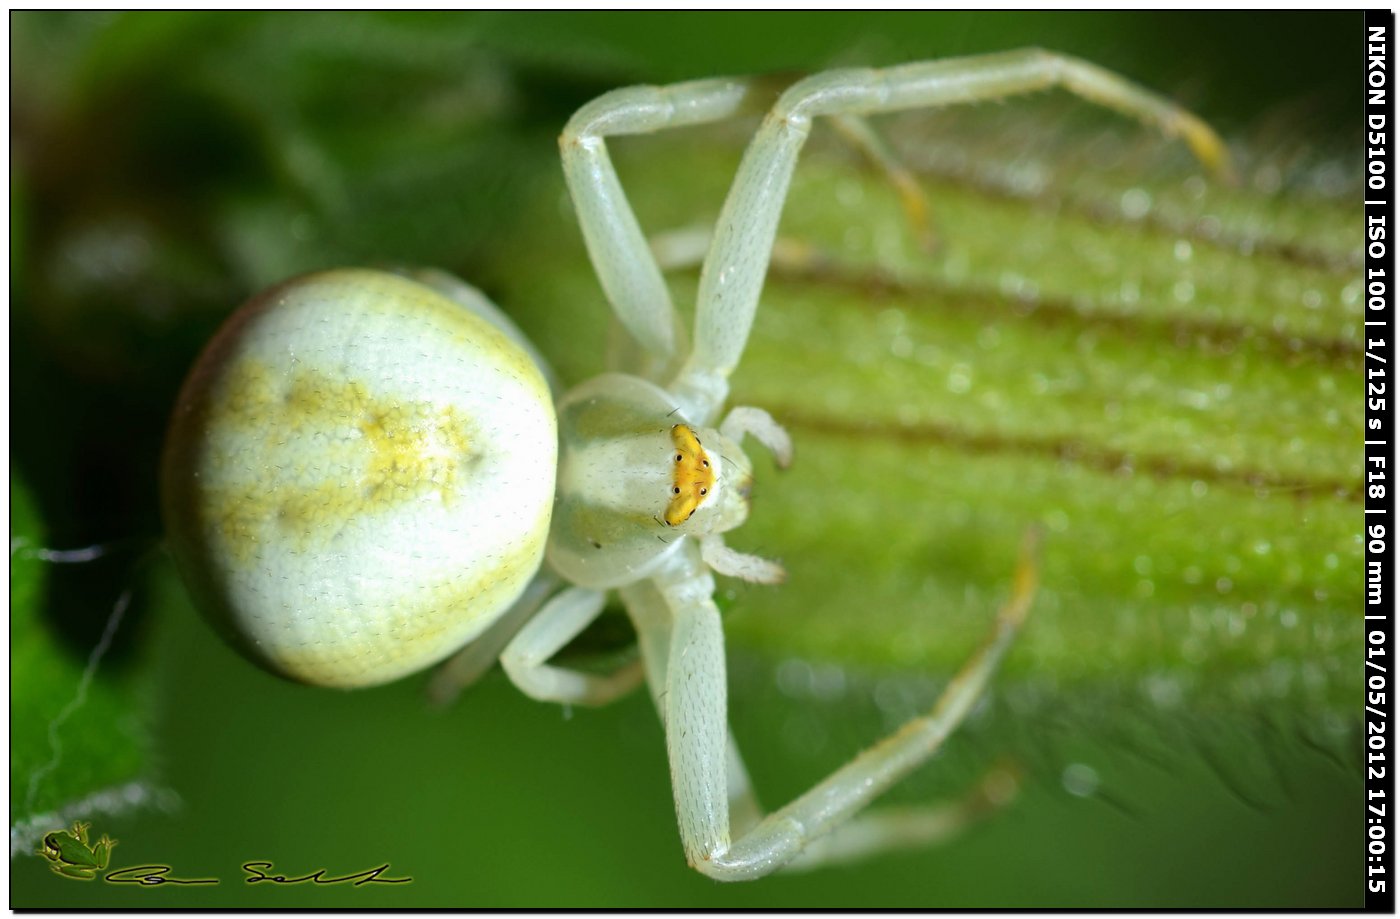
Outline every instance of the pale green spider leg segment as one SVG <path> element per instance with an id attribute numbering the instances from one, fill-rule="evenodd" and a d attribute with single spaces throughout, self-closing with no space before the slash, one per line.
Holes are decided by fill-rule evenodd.
<path id="1" fill-rule="evenodd" d="M 1060 86 L 1081 97 L 1151 124 L 1170 136 L 1182 136 L 1202 163 L 1218 173 L 1229 175 L 1228 155 L 1222 142 L 1202 121 L 1165 99 L 1093 64 L 1036 49 L 919 63 L 880 70 L 843 70 L 817 74 L 798 83 L 783 94 L 750 143 L 717 223 L 717 230 L 700 279 L 693 351 L 671 388 L 683 404 L 695 404 L 697 416 L 721 404 L 727 394 L 727 378 L 737 366 L 747 341 L 793 169 L 814 117 L 874 114 L 988 100 Z"/>
<path id="2" fill-rule="evenodd" d="M 891 819 L 877 814 L 851 819 L 854 814 L 934 754 L 975 705 L 1028 612 L 1035 589 L 1034 537 L 1024 545 L 1011 598 L 998 614 L 992 635 L 954 678 L 927 715 L 912 720 L 786 806 L 764 818 L 737 837 L 728 811 L 737 791 L 731 787 L 736 757 L 726 723 L 726 672 L 720 616 L 712 600 L 715 582 L 693 548 L 669 557 L 653 581 L 672 618 L 664 623 L 656 610 L 633 611 L 647 656 L 665 651 L 665 674 L 656 674 L 657 662 L 647 660 L 653 682 L 665 682 L 661 703 L 682 843 L 689 863 L 706 875 L 725 881 L 754 879 L 787 866 L 811 843 L 831 831 L 837 836 L 825 849 L 832 859 L 847 860 L 901 845 L 912 835 L 935 839 L 947 830 L 948 811 L 939 807 L 924 809 L 922 817 Z M 823 848 L 804 858 L 800 867 L 814 867 L 821 861 Z M 668 631 L 664 641 L 648 636 L 648 631 Z"/>
<path id="3" fill-rule="evenodd" d="M 733 409 L 727 414 L 719 429 L 721 435 L 736 443 L 740 442 L 745 435 L 751 436 L 769 450 L 780 468 L 787 468 L 793 460 L 793 445 L 790 437 L 784 428 L 777 424 L 769 413 L 757 407 L 741 406 Z"/>
<path id="4" fill-rule="evenodd" d="M 868 161 L 882 172 L 898 192 L 906 218 L 921 248 L 928 252 L 937 248 L 937 237 L 932 224 L 926 195 L 911 171 L 901 162 L 883 139 L 866 120 L 852 115 L 834 115 L 830 120 L 839 135 L 861 152 Z"/>
<path id="5" fill-rule="evenodd" d="M 954 839 L 975 823 L 1009 803 L 1018 793 L 1019 779 L 1014 769 L 1000 764 L 992 768 L 967 795 L 951 803 L 929 806 L 892 806 L 877 808 L 811 842 L 781 870 L 791 873 L 859 861 L 883 851 L 938 845 Z"/>
<path id="6" fill-rule="evenodd" d="M 664 727 L 666 715 L 666 676 L 669 663 L 672 615 L 668 606 L 654 583 L 648 580 L 638 582 L 621 589 L 620 594 L 637 634 L 648 687 Z M 727 783 L 731 833 L 742 834 L 758 823 L 763 815 L 734 737 L 730 731 L 727 746 Z"/>
<path id="7" fill-rule="evenodd" d="M 868 120 L 853 115 L 833 116 L 831 121 L 838 137 L 855 149 L 871 166 L 879 171 L 896 191 L 910 229 L 922 248 L 930 251 L 936 248 L 937 238 L 931 220 L 927 195 L 915 176 L 898 158 Z M 652 254 L 664 272 L 702 267 L 713 237 L 713 224 L 696 224 L 649 235 L 649 243 Z M 771 254 L 771 264 L 793 270 L 808 269 L 821 258 L 822 253 L 797 238 L 778 236 Z"/>
<path id="8" fill-rule="evenodd" d="M 575 638 L 600 615 L 604 608 L 606 596 L 604 592 L 575 587 L 565 590 L 551 599 L 538 614 L 525 625 L 505 649 L 500 661 L 512 681 L 523 693 L 537 700 L 596 706 L 606 704 L 635 689 L 642 681 L 643 674 L 640 660 L 627 662 L 608 674 L 593 674 L 547 664 L 548 660 Z"/>
<path id="9" fill-rule="evenodd" d="M 880 808 L 809 842 L 782 870 L 802 871 L 839 863 L 853 862 L 886 850 L 945 842 L 1016 795 L 1016 775 L 1006 766 L 997 766 L 962 800 L 936 806 Z M 620 591 L 638 638 L 651 694 L 662 720 L 666 724 L 666 679 L 671 661 L 672 612 L 654 581 L 640 581 Z M 726 762 L 730 836 L 742 836 L 764 818 L 732 732 L 728 734 Z M 1015 599 L 1003 614 L 1017 620 L 1023 616 L 1033 590 L 1033 571 L 1024 558 Z"/>
<path id="10" fill-rule="evenodd" d="M 664 87 L 640 86 L 615 90 L 588 103 L 572 117 L 559 138 L 562 163 L 583 236 L 597 276 L 620 321 L 651 357 L 663 363 L 675 357 L 680 346 L 677 316 L 660 269 L 626 197 L 603 140 L 607 136 L 645 133 L 724 119 L 743 111 L 750 84 L 741 80 L 720 79 L 682 83 Z"/>
<path id="11" fill-rule="evenodd" d="M 717 79 L 690 82 L 661 87 L 641 86 L 618 89 L 588 103 L 570 119 L 559 139 L 563 169 L 587 249 L 599 281 L 620 322 L 642 348 L 637 362 L 666 369 L 681 354 L 686 338 L 663 277 L 663 270 L 700 265 L 710 245 L 712 228 L 687 228 L 648 242 L 625 195 L 605 143 L 605 137 L 647 133 L 716 121 L 759 111 L 758 97 L 764 96 L 771 84 L 763 80 Z M 907 173 L 896 165 L 870 128 L 851 116 L 852 127 L 843 135 L 886 171 L 906 199 L 911 193 L 922 201 L 919 191 L 910 191 Z M 694 420 L 705 421 L 693 412 L 684 413 Z M 921 210 L 906 203 L 911 212 Z"/>
<path id="12" fill-rule="evenodd" d="M 618 89 L 588 103 L 571 118 L 559 140 L 564 172 L 587 249 L 600 282 L 621 323 L 641 346 L 643 358 L 652 366 L 668 367 L 685 343 L 662 272 L 662 266 L 675 267 L 698 261 L 708 242 L 696 246 L 694 234 L 664 240 L 660 259 L 648 242 L 626 198 L 603 138 L 610 136 L 638 134 L 726 119 L 755 110 L 755 99 L 769 85 L 763 80 L 715 79 L 661 86 L 641 86 Z M 843 135 L 888 173 L 907 201 L 905 205 L 922 236 L 922 194 L 910 189 L 907 175 L 884 150 L 874 132 L 853 115 L 846 118 Z M 677 393 L 685 417 L 700 422 L 709 421 L 728 393 L 724 380 L 711 380 L 698 401 L 688 392 Z"/>

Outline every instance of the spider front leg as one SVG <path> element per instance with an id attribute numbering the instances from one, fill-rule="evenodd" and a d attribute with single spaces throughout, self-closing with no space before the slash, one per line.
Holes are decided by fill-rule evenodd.
<path id="1" fill-rule="evenodd" d="M 850 818 L 933 754 L 974 707 L 1028 612 L 1035 589 L 1034 539 L 1028 539 L 1018 567 L 1013 595 L 997 616 L 992 634 L 954 678 L 928 714 L 915 718 L 786 806 L 766 816 L 735 838 L 730 814 L 737 792 L 731 785 L 738 757 L 728 733 L 725 655 L 719 613 L 712 600 L 715 582 L 695 552 L 679 553 L 654 577 L 654 595 L 632 588 L 628 607 L 639 630 L 650 683 L 665 685 L 656 695 L 664 725 L 682 845 L 691 866 L 718 880 L 752 880 L 797 862 L 796 867 L 808 868 L 830 861 L 844 861 L 915 841 L 933 842 L 973 819 L 974 811 L 940 806 Z M 741 802 L 749 796 L 746 787 L 737 790 Z"/>
<path id="2" fill-rule="evenodd" d="M 1230 169 L 1225 145 L 1203 121 L 1165 99 L 1089 62 L 1036 49 L 911 64 L 880 70 L 837 70 L 808 77 L 785 92 L 765 119 L 746 152 L 718 220 L 699 284 L 693 350 L 670 387 L 681 404 L 695 406 L 696 418 L 718 411 L 727 394 L 727 379 L 739 363 L 750 331 L 792 173 L 815 116 L 844 117 L 975 102 L 1028 93 L 1059 86 L 1087 100 L 1152 124 L 1169 136 L 1182 136 L 1199 159 L 1212 171 L 1229 177 Z"/>
<path id="3" fill-rule="evenodd" d="M 664 726 L 666 717 L 667 678 L 671 644 L 672 615 L 664 597 L 651 581 L 640 581 L 621 589 L 621 597 L 637 633 L 648 686 L 655 706 Z M 744 833 L 762 819 L 762 812 L 733 734 L 729 731 L 726 749 L 727 784 L 730 828 L 732 833 Z"/>
<path id="4" fill-rule="evenodd" d="M 663 277 L 663 268 L 699 264 L 712 239 L 709 228 L 673 232 L 649 243 L 629 205 L 604 141 L 609 136 L 640 134 L 717 121 L 764 110 L 770 85 L 764 80 L 714 79 L 668 85 L 629 87 L 610 92 L 587 104 L 572 117 L 559 138 L 564 173 L 591 262 L 617 318 L 641 349 L 643 367 L 673 370 L 683 352 L 686 338 Z M 839 120 L 843 135 L 886 172 L 901 194 L 921 239 L 926 235 L 923 198 L 907 172 L 885 151 L 874 131 L 852 115 Z M 710 411 L 723 402 L 723 395 L 710 393 L 700 406 Z M 799 247 L 792 247 L 794 261 L 811 260 Z M 686 416 L 702 422 L 689 404 L 683 404 Z"/>
<path id="5" fill-rule="evenodd" d="M 605 144 L 605 137 L 643 133 L 720 120 L 753 108 L 751 81 L 719 79 L 674 84 L 666 87 L 641 86 L 619 89 L 593 100 L 572 117 L 558 140 L 564 172 L 588 252 L 602 287 L 619 320 L 652 360 L 663 366 L 677 356 L 683 335 L 663 275 L 624 193 Z"/>

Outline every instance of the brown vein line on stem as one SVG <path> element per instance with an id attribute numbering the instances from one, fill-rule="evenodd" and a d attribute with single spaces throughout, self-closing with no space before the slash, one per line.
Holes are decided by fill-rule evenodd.
<path id="1" fill-rule="evenodd" d="M 1273 259 L 1295 267 L 1313 268 L 1333 274 L 1351 274 L 1361 267 L 1360 252 L 1337 252 L 1287 239 L 1208 230 L 1210 213 L 1203 213 L 1198 219 L 1174 219 L 1153 211 L 1142 217 L 1127 217 L 1112 203 L 1063 192 L 1059 185 L 1051 183 L 1051 191 L 1027 192 L 994 178 L 988 178 L 974 171 L 939 168 L 919 172 L 926 188 L 942 184 L 961 191 L 971 190 L 992 199 L 1025 204 L 1069 217 L 1078 217 L 1105 228 L 1132 228 L 1157 236 L 1173 239 L 1186 239 L 1193 243 L 1249 259 Z M 937 202 L 937 191 L 930 191 L 930 201 Z"/>
<path id="2" fill-rule="evenodd" d="M 769 405 L 769 411 L 788 428 L 827 436 L 851 439 L 878 439 L 912 445 L 936 445 L 975 455 L 1022 455 L 1069 463 L 1111 475 L 1144 474 L 1161 479 L 1196 481 L 1254 489 L 1259 497 L 1291 496 L 1300 499 L 1329 498 L 1358 504 L 1362 498 L 1362 486 L 1339 479 L 1309 479 L 1287 476 L 1260 469 L 1222 469 L 1168 455 L 1156 455 L 1119 450 L 1069 438 L 1040 438 L 1008 436 L 934 423 L 906 425 L 875 420 L 869 421 L 809 413 L 794 406 Z"/>
<path id="3" fill-rule="evenodd" d="M 987 288 L 954 285 L 932 281 L 910 282 L 878 270 L 855 270 L 831 264 L 814 264 L 801 267 L 775 263 L 769 272 L 772 282 L 814 285 L 856 292 L 856 306 L 874 306 L 878 300 L 905 299 L 910 305 L 987 318 L 989 310 L 997 310 L 1050 327 L 1072 323 L 1130 333 L 1142 339 L 1173 342 L 1178 346 L 1229 353 L 1241 345 L 1260 345 L 1285 358 L 1310 357 L 1317 361 L 1352 368 L 1363 352 L 1361 342 L 1291 333 L 1240 323 L 1199 319 L 1178 315 L 1158 316 L 1081 307 L 1066 298 L 1034 296 L 1009 296 Z"/>
<path id="4" fill-rule="evenodd" d="M 1356 273 L 1363 265 L 1360 251 L 1337 252 L 1310 246 L 1291 240 L 1251 236 L 1243 233 L 1209 232 L 1202 227 L 1209 215 L 1195 220 L 1175 219 L 1153 214 L 1137 219 L 1123 218 L 1112 204 L 1096 201 L 1073 201 L 1063 208 L 1071 213 L 1078 213 L 1105 226 L 1139 228 L 1154 235 L 1172 238 L 1182 238 L 1247 259 L 1270 258 L 1294 267 L 1311 268 L 1335 275 Z"/>

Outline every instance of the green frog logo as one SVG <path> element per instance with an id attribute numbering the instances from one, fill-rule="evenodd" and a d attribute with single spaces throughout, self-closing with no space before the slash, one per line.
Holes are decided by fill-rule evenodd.
<path id="1" fill-rule="evenodd" d="M 64 877 L 81 880 L 93 880 L 107 868 L 112 850 L 117 843 L 104 834 L 95 845 L 90 844 L 88 838 L 89 823 L 75 822 L 71 831 L 60 830 L 46 834 L 38 854 L 49 860 L 51 870 Z"/>

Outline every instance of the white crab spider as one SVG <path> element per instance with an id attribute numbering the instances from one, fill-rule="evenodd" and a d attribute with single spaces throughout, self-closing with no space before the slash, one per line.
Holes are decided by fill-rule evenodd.
<path id="1" fill-rule="evenodd" d="M 717 879 L 748 880 L 783 867 L 844 859 L 940 834 L 949 812 L 935 808 L 898 817 L 852 816 L 933 753 L 976 702 L 1031 603 L 1033 568 L 1023 557 L 1015 589 L 993 632 L 933 707 L 774 814 L 760 815 L 727 725 L 725 661 L 713 572 L 768 584 L 782 579 L 780 566 L 727 548 L 723 534 L 746 521 L 751 468 L 740 442 L 750 435 L 786 464 L 792 452 L 786 432 L 761 408 L 722 409 L 750 330 L 794 163 L 816 116 L 853 116 L 990 99 L 1057 86 L 1183 137 L 1207 166 L 1225 168 L 1225 150 L 1209 127 L 1169 102 L 1089 63 L 1036 50 L 874 69 L 830 71 L 798 82 L 776 100 L 743 159 L 703 263 L 692 344 L 687 350 L 664 280 L 611 166 L 603 138 L 715 121 L 753 110 L 756 84 L 731 78 L 617 90 L 589 103 L 571 119 L 560 139 L 564 170 L 594 267 L 616 315 L 640 348 L 643 366 L 586 381 L 555 402 L 543 363 L 512 324 L 476 291 L 441 274 L 337 270 L 295 279 L 252 300 L 227 323 L 192 370 L 175 410 L 163 468 L 163 502 L 170 542 L 196 600 L 229 637 L 264 666 L 304 682 L 345 687 L 382 683 L 432 664 L 465 646 L 448 670 L 468 680 L 499 656 L 510 679 L 532 697 L 566 703 L 603 704 L 646 680 L 664 722 L 681 838 L 689 864 Z M 618 590 L 638 633 L 642 661 L 601 676 L 548 663 L 601 612 L 609 590 Z"/>

